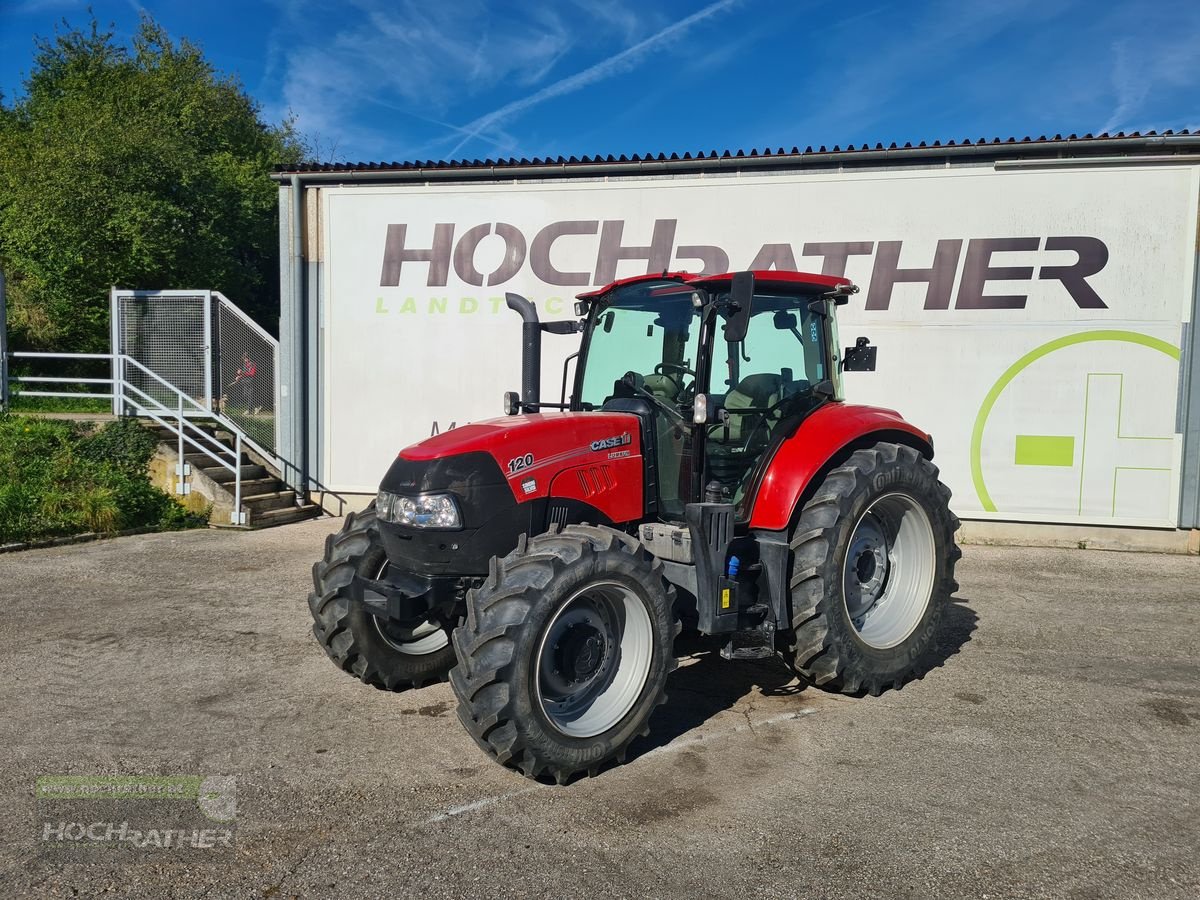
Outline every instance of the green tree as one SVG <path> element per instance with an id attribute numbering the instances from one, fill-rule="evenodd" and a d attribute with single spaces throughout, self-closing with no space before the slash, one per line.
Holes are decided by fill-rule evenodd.
<path id="1" fill-rule="evenodd" d="M 85 30 L 65 26 L 53 39 L 38 39 L 36 57 L 22 95 L 9 105 L 0 96 L 0 263 L 8 278 L 10 332 L 16 347 L 102 352 L 108 345 L 107 291 L 110 285 L 140 289 L 203 288 L 219 289 L 274 332 L 278 313 L 277 189 L 267 176 L 275 164 L 299 162 L 305 151 L 289 120 L 275 127 L 263 121 L 260 108 L 235 78 L 217 73 L 197 47 L 185 40 L 176 43 L 151 19 L 144 16 L 130 46 L 121 45 L 93 19 Z"/>

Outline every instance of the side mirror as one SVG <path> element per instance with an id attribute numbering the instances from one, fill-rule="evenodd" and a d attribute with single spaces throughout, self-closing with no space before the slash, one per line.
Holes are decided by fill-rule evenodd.
<path id="1" fill-rule="evenodd" d="M 754 290 L 754 277 L 752 272 L 740 272 L 733 275 L 731 284 L 730 301 L 730 311 L 724 329 L 724 340 L 733 343 L 740 342 L 745 339 L 752 310 Z"/>
<path id="2" fill-rule="evenodd" d="M 869 344 L 869 339 L 865 337 L 857 337 L 855 347 L 845 349 L 842 364 L 843 371 L 876 371 L 876 356 L 877 348 Z"/>
<path id="3" fill-rule="evenodd" d="M 520 402 L 519 393 L 512 391 L 504 392 L 503 399 L 503 408 L 504 414 L 509 416 L 518 414 L 520 410 Z"/>
<path id="4" fill-rule="evenodd" d="M 797 318 L 794 313 L 783 310 L 777 310 L 773 317 L 773 325 L 776 330 L 792 330 L 796 329 L 798 322 Z"/>

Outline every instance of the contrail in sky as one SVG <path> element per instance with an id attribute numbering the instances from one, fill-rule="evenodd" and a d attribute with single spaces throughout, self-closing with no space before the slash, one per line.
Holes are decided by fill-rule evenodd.
<path id="1" fill-rule="evenodd" d="M 580 72 L 562 79 L 527 96 L 509 103 L 461 127 L 465 135 L 447 156 L 452 157 L 469 141 L 503 120 L 544 102 L 594 84 L 631 67 L 639 56 L 655 46 L 685 31 L 692 26 L 721 12 L 736 4 L 739 0 L 719 0 L 664 28 L 634 45 Z"/>

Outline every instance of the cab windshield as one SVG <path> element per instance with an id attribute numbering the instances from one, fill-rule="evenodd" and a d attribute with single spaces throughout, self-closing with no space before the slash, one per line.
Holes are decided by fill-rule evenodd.
<path id="1" fill-rule="evenodd" d="M 642 377 L 644 389 L 682 414 L 690 407 L 696 391 L 696 363 L 699 352 L 700 318 L 692 303 L 692 291 L 677 281 L 661 280 L 628 285 L 599 302 L 588 344 L 580 399 L 585 406 L 599 407 L 618 393 L 617 383 L 630 371 Z"/>

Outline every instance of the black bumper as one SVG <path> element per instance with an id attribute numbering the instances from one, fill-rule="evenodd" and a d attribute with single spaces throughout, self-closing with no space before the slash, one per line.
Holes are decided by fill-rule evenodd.
<path id="1" fill-rule="evenodd" d="M 439 492 L 454 495 L 464 527 L 453 530 L 435 530 L 415 528 L 379 521 L 380 532 L 387 555 L 394 568 L 404 573 L 427 578 L 474 576 L 486 576 L 491 557 L 505 555 L 514 548 L 520 535 L 530 533 L 535 509 L 545 503 L 517 503 L 497 462 L 488 453 L 474 452 L 429 461 L 395 460 L 380 485 L 382 490 L 404 495 Z"/>

